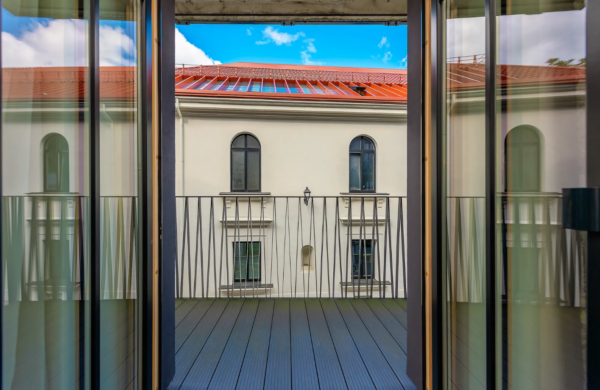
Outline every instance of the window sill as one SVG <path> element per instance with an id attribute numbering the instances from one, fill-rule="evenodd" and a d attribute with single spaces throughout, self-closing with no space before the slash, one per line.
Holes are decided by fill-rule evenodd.
<path id="1" fill-rule="evenodd" d="M 377 197 L 387 197 L 391 195 L 388 193 L 368 192 L 343 192 L 341 193 L 340 193 L 344 198 L 349 197 L 364 197 L 368 198 Z"/>
<path id="2" fill-rule="evenodd" d="M 229 297 L 234 296 L 244 296 L 246 297 L 260 295 L 267 295 L 268 292 L 273 289 L 273 284 L 263 284 L 259 282 L 245 282 L 243 283 L 235 283 L 232 285 L 221 285 L 220 290 L 221 296 Z"/>
<path id="3" fill-rule="evenodd" d="M 250 197 L 248 196 L 256 197 L 265 196 L 269 196 L 272 194 L 269 192 L 220 192 L 219 195 L 221 196 L 242 197 Z"/>

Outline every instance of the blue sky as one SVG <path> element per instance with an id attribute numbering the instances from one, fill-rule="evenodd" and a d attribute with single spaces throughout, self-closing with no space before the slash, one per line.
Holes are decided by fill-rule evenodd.
<path id="1" fill-rule="evenodd" d="M 407 26 L 357 25 L 353 26 L 341 25 L 302 25 L 292 26 L 270 25 L 196 25 L 180 25 L 176 27 L 189 43 L 200 49 L 211 59 L 222 63 L 245 62 L 277 63 L 282 64 L 312 64 L 319 65 L 382 68 L 406 68 L 407 42 Z M 193 60 L 181 53 L 177 62 Z"/>

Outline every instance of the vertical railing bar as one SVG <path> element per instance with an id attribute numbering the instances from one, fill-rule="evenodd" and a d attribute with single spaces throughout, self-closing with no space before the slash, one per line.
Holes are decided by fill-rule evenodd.
<path id="1" fill-rule="evenodd" d="M 294 285 L 295 283 L 294 292 L 294 296 L 295 298 L 297 293 L 298 275 L 299 270 L 298 267 L 298 255 L 300 251 L 298 247 L 300 230 L 301 210 L 300 198 L 298 198 L 298 215 L 297 220 L 296 249 L 296 263 L 295 276 L 295 280 Z"/>
<path id="2" fill-rule="evenodd" d="M 175 270 L 176 298 L 181 298 L 179 283 L 179 265 L 178 250 L 176 250 L 175 253 L 176 258 L 175 261 Z M 130 272 L 130 283 L 131 285 L 131 281 L 132 275 Z M 132 262 L 131 264 L 132 259 L 130 259 L 130 270 L 131 268 Z M 177 238 L 177 242 L 179 240 L 178 236 Z M 184 220 L 185 222 L 185 217 Z"/>
<path id="3" fill-rule="evenodd" d="M 451 266 L 452 272 L 451 270 L 452 292 L 452 302 L 458 302 L 458 292 L 459 280 L 461 280 L 462 282 L 462 278 L 459 279 L 459 273 L 461 260 L 460 259 L 462 255 L 461 250 L 462 247 L 460 243 L 462 239 L 462 214 L 461 207 L 460 198 L 455 198 L 455 220 L 454 251 L 454 255 Z"/>
<path id="4" fill-rule="evenodd" d="M 323 254 L 326 236 L 328 232 L 326 231 L 327 220 L 326 211 L 327 213 L 326 200 L 327 200 L 324 196 L 323 201 L 323 207 L 322 226 L 321 243 L 320 278 L 319 294 L 319 298 L 322 298 L 323 266 Z M 330 291 L 330 284 L 329 261 L 328 250 L 327 252 L 327 263 L 328 279 L 327 277 L 328 285 L 328 291 Z M 327 249 L 328 247 L 328 239 L 327 241 Z"/>
<path id="5" fill-rule="evenodd" d="M 396 284 L 395 293 L 395 298 L 397 299 L 399 298 L 398 294 L 399 290 L 399 278 L 400 256 L 400 239 L 401 227 L 399 222 L 397 228 L 396 252 L 396 271 L 395 280 Z M 401 220 L 402 212 L 401 207 L 401 203 L 399 200 L 398 212 L 398 216 L 397 220 L 399 221 Z"/>
<path id="6" fill-rule="evenodd" d="M 219 298 L 221 295 L 221 286 L 222 280 L 223 260 L 224 244 L 227 248 L 227 242 L 226 225 L 225 228 L 221 229 L 220 255 L 219 258 L 219 275 L 217 280 L 218 287 L 217 291 L 219 294 Z M 222 221 L 226 221 L 226 211 L 225 202 L 223 202 L 222 215 Z M 227 295 L 229 299 L 229 288 L 227 287 Z M 216 247 L 215 249 L 215 260 L 216 258 Z M 216 259 L 215 261 L 215 271 L 216 269 Z M 210 246 L 210 241 L 209 244 Z"/>
<path id="7" fill-rule="evenodd" d="M 311 207 L 309 210 L 310 213 L 309 218 L 309 235 L 308 258 L 308 272 L 306 272 L 308 281 L 304 296 L 305 298 L 310 296 L 310 288 L 311 262 L 312 236 L 314 224 L 314 198 L 311 198 L 310 201 Z M 304 250 L 304 245 L 303 248 Z M 303 266 L 304 268 L 304 263 Z M 304 273 L 303 276 L 304 278 Z"/>
<path id="8" fill-rule="evenodd" d="M 212 234 L 213 257 L 213 276 L 215 293 L 215 297 L 220 299 L 219 289 L 220 287 L 217 282 L 217 266 L 216 261 L 217 263 L 216 248 L 216 235 L 215 220 L 214 201 L 214 197 L 211 197 L 211 214 L 212 216 L 210 220 L 212 225 L 213 235 Z M 210 241 L 209 244 L 210 246 Z"/>
<path id="9" fill-rule="evenodd" d="M 545 293 L 540 290 L 542 287 L 540 281 L 540 267 L 538 246 L 537 241 L 538 229 L 536 219 L 535 205 L 535 201 L 534 197 L 529 199 L 530 207 L 530 217 L 531 221 L 530 232 L 531 242 L 533 246 L 534 265 L 537 273 L 537 277 L 535 281 L 534 289 L 537 293 L 538 296 L 534 297 L 537 302 L 540 298 L 539 295 L 541 292 L 541 299 L 545 298 Z"/>
<path id="10" fill-rule="evenodd" d="M 128 295 L 129 300 L 132 298 L 133 276 L 133 269 L 135 241 L 135 224 L 136 218 L 135 214 L 136 208 L 136 199 L 135 196 L 132 200 L 131 212 L 130 221 L 130 229 L 129 260 L 129 268 Z M 177 258 L 175 262 L 176 268 L 175 272 L 176 276 L 175 278 L 177 282 Z M 177 254 L 177 251 L 174 252 Z"/>
<path id="11" fill-rule="evenodd" d="M 241 280 L 242 273 L 241 264 L 240 253 L 241 255 L 240 230 L 239 225 L 240 221 L 239 212 L 239 200 L 237 196 L 236 199 L 235 221 L 234 234 L 235 239 L 234 246 L 234 267 L 236 262 L 235 256 L 237 252 L 239 262 L 238 260 L 239 266 L 239 279 L 238 283 L 239 291 L 239 296 L 242 297 Z M 235 281 L 235 275 L 234 277 L 234 283 Z"/>
<path id="12" fill-rule="evenodd" d="M 110 202 L 108 198 L 105 198 L 104 206 L 105 223 L 105 234 L 104 238 L 107 269 L 107 273 L 106 277 L 108 280 L 108 287 L 109 293 L 108 295 L 110 299 L 114 299 L 113 293 L 114 287 L 114 275 L 112 263 L 112 240 L 111 231 L 112 233 L 111 223 Z"/>
<path id="13" fill-rule="evenodd" d="M 250 250 L 247 244 L 247 252 L 249 252 L 249 256 L 247 258 L 246 274 L 249 275 L 251 262 L 253 259 L 254 251 L 253 240 L 251 208 L 251 199 L 252 198 L 248 197 L 248 202 L 247 225 L 247 230 L 246 241 L 249 235 Z M 253 298 L 255 297 L 254 284 L 254 270 L 252 267 L 252 294 Z M 247 286 L 247 280 L 246 283 Z"/>
<path id="14" fill-rule="evenodd" d="M 515 196 L 513 199 L 513 227 L 512 231 L 513 237 L 513 248 L 510 260 L 511 264 L 510 271 L 512 271 L 512 264 L 514 259 L 520 259 L 521 239 L 521 231 L 520 227 L 521 223 L 520 212 L 520 205 L 519 198 Z M 514 288 L 511 288 L 513 294 L 519 294 L 520 290 L 521 279 L 517 276 L 516 278 L 509 277 L 507 274 L 507 280 L 512 280 L 513 282 Z M 522 299 L 519 295 L 516 299 Z M 513 297 L 511 300 L 516 298 Z"/>
<path id="15" fill-rule="evenodd" d="M 288 246 L 288 250 L 289 266 L 290 267 L 289 272 L 290 298 L 292 295 L 293 286 L 292 279 L 292 260 L 291 243 L 292 245 L 291 238 L 291 225 L 290 220 L 291 220 L 289 208 L 289 198 L 286 197 L 286 219 L 284 222 L 284 230 L 287 225 Z M 284 260 L 286 255 L 284 250 Z M 285 283 L 285 280 L 282 281 Z M 285 259 L 284 262 L 285 264 Z"/>
<path id="16" fill-rule="evenodd" d="M 213 198 L 209 197 L 210 202 L 209 203 L 209 213 L 208 228 L 209 228 L 207 244 L 208 245 L 207 258 L 207 264 L 206 293 L 207 297 L 209 296 L 210 284 L 211 258 L 212 249 L 211 244 L 212 235 L 214 234 L 212 227 L 213 227 L 212 220 L 214 218 L 213 211 Z M 216 296 L 215 294 L 215 298 L 219 298 Z"/>
<path id="17" fill-rule="evenodd" d="M 561 293 L 561 275 L 562 275 L 560 267 L 562 263 L 561 259 L 563 240 L 563 236 L 564 230 L 561 225 L 552 228 L 556 235 L 556 239 L 554 255 L 554 281 L 556 288 L 556 297 L 557 301 L 560 301 Z M 560 199 L 557 203 L 557 222 L 561 220 L 558 217 L 562 215 L 562 202 Z"/>
<path id="18" fill-rule="evenodd" d="M 190 214 L 190 210 L 189 201 L 188 203 L 188 207 L 186 215 L 187 223 L 187 247 L 188 269 L 188 290 L 190 298 L 193 297 L 192 294 L 192 278 L 191 255 L 191 237 L 190 233 L 191 229 L 189 214 Z"/>
<path id="19" fill-rule="evenodd" d="M 279 288 L 280 284 L 279 275 L 279 263 L 278 258 L 279 260 L 278 243 L 278 233 L 276 228 L 275 227 L 277 226 L 276 221 L 277 210 L 276 207 L 276 199 L 278 198 L 273 198 L 274 203 L 275 217 L 274 216 L 273 230 L 275 230 L 275 254 L 276 270 L 276 274 L 278 290 L 278 295 L 281 295 L 282 293 Z M 272 268 L 272 263 L 271 266 Z"/>
<path id="20" fill-rule="evenodd" d="M 367 260 L 366 255 L 366 227 L 365 222 L 366 222 L 364 197 L 361 197 L 360 223 L 359 228 L 359 244 L 358 267 L 358 298 L 362 297 L 361 296 L 361 287 L 362 281 L 361 274 L 363 265 L 362 263 L 364 260 L 365 274 L 365 278 L 369 278 L 366 273 L 367 268 L 366 264 Z M 356 298 L 356 292 L 355 295 Z"/>
<path id="21" fill-rule="evenodd" d="M 336 203 L 335 208 L 336 206 L 334 217 L 334 233 L 333 244 L 334 248 L 333 259 L 333 267 L 332 286 L 331 293 L 333 298 L 335 298 L 335 293 L 336 287 L 335 283 L 336 269 L 336 254 L 339 240 L 340 252 L 339 254 L 340 258 L 340 274 L 342 269 L 341 262 L 341 256 L 342 258 L 341 249 L 341 241 L 337 235 L 341 235 L 341 232 L 338 233 L 339 219 L 339 197 L 336 197 Z M 342 277 L 339 278 L 342 280 Z"/>
<path id="22" fill-rule="evenodd" d="M 395 283 L 393 271 L 393 257 L 392 235 L 393 235 L 391 221 L 391 200 L 389 209 L 388 207 L 389 219 L 388 239 L 389 251 L 390 272 L 391 294 L 392 298 L 393 298 L 397 295 L 394 294 L 394 289 Z"/>
<path id="23" fill-rule="evenodd" d="M 473 243 L 473 265 L 475 276 L 475 293 L 476 301 L 478 302 L 483 299 L 483 293 L 484 293 L 481 282 L 482 280 L 480 273 L 479 261 L 480 257 L 480 252 L 478 236 L 477 219 L 477 213 L 478 207 L 476 207 L 476 199 L 471 199 L 472 203 L 472 217 L 471 219 Z"/>
<path id="24" fill-rule="evenodd" d="M 388 227 L 391 223 L 390 210 L 390 198 L 386 196 L 385 216 L 384 239 L 384 248 L 383 271 L 383 278 L 381 283 L 384 283 L 383 288 L 383 298 L 386 298 L 386 287 L 385 283 L 387 283 L 387 250 L 388 244 L 387 246 L 388 236 Z M 390 255 L 391 257 L 391 252 Z"/>
<path id="25" fill-rule="evenodd" d="M 346 278 L 348 277 L 348 272 L 350 272 L 351 281 L 353 292 L 355 295 L 354 284 L 353 269 L 349 269 L 349 250 L 351 245 L 352 231 L 352 197 L 349 197 L 348 218 L 347 240 L 346 263 Z M 346 279 L 346 286 L 345 298 L 349 297 L 348 296 L 348 279 Z"/>
<path id="26" fill-rule="evenodd" d="M 371 229 L 371 287 L 371 294 L 370 298 L 373 298 L 373 279 L 375 279 L 375 259 L 376 255 L 375 246 L 375 240 L 377 240 L 377 245 L 379 245 L 379 236 L 375 236 L 375 228 L 377 224 L 377 195 L 373 199 L 373 213 L 372 217 L 373 225 Z"/>
<path id="27" fill-rule="evenodd" d="M 264 258 L 265 247 L 263 245 L 261 239 L 266 243 L 266 237 L 264 223 L 264 197 L 261 196 L 260 211 L 259 234 L 259 242 L 261 242 L 259 250 L 259 266 L 260 278 L 262 281 L 263 275 L 263 271 L 266 267 L 265 263 Z M 265 283 L 265 289 L 267 288 L 266 283 Z M 261 295 L 266 295 L 265 293 Z M 260 281 L 259 286 L 260 288 Z"/>
<path id="28" fill-rule="evenodd" d="M 284 216 L 284 236 L 283 251 L 283 255 L 284 259 L 282 267 L 282 283 L 285 284 L 286 259 L 286 247 L 290 246 L 288 249 L 290 256 L 290 297 L 291 295 L 291 275 L 292 269 L 291 262 L 291 230 L 290 234 L 289 244 L 288 239 L 289 215 L 289 200 L 286 196 L 286 206 Z M 277 257 L 277 261 L 279 264 L 279 260 Z"/>
<path id="29" fill-rule="evenodd" d="M 66 198 L 62 197 L 60 201 L 61 213 L 60 227 L 59 238 L 59 242 L 61 242 L 61 249 L 60 249 L 62 256 L 66 256 L 70 259 L 69 251 L 67 245 L 67 228 L 66 224 L 67 218 L 67 203 Z M 69 302 L 73 300 L 72 284 L 69 279 L 66 288 L 65 286 L 66 297 Z M 72 272 L 65 272 L 69 266 L 70 261 L 68 261 L 63 263 L 60 275 L 66 275 L 70 276 Z M 17 199 L 17 216 L 19 216 L 19 199 Z M 22 227 L 21 227 L 19 232 L 23 232 Z M 63 249 L 67 251 L 67 253 L 63 253 Z M 20 226 L 20 218 L 16 218 L 18 219 Z M 64 241 L 64 245 L 62 244 Z"/>
<path id="30" fill-rule="evenodd" d="M 200 280 L 201 294 L 202 298 L 205 298 L 204 284 L 203 259 L 203 248 L 202 219 L 202 197 L 199 196 L 197 199 L 197 217 L 196 240 L 196 250 L 194 280 L 194 297 L 196 297 L 198 269 L 198 265 L 200 266 Z M 198 264 L 198 254 L 200 254 L 200 263 Z"/>
<path id="31" fill-rule="evenodd" d="M 119 272 L 121 268 L 121 246 L 122 242 L 121 238 L 122 210 L 122 197 L 117 198 L 117 200 L 116 232 L 115 257 L 115 272 L 116 276 L 115 285 L 116 294 L 115 298 L 119 297 L 118 296 L 119 277 L 120 273 Z"/>
<path id="32" fill-rule="evenodd" d="M 400 218 L 400 222 L 399 220 L 401 235 L 400 233 L 401 245 L 402 262 L 403 282 L 404 298 L 408 297 L 407 291 L 406 274 L 406 269 L 405 238 L 404 234 L 403 215 L 403 199 L 401 196 L 399 199 Z"/>
<path id="33" fill-rule="evenodd" d="M 85 282 L 85 245 L 83 227 L 83 223 L 84 197 L 76 197 L 77 201 L 78 213 L 76 218 L 76 222 L 78 227 L 78 233 L 77 235 L 79 244 L 78 245 L 79 258 L 80 266 L 79 264 L 80 294 L 80 300 L 85 301 L 85 291 L 87 285 Z"/>
<path id="34" fill-rule="evenodd" d="M 226 280 L 225 284 L 227 291 L 227 297 L 230 299 L 234 291 L 233 290 L 233 282 L 231 288 L 231 293 L 230 290 L 229 283 L 231 279 L 230 278 L 229 270 L 228 249 L 228 241 L 227 243 L 228 235 L 228 225 L 227 202 L 227 198 L 223 196 L 223 217 L 225 232 L 225 258 Z M 220 275 L 220 282 L 222 282 L 222 275 Z M 221 266 L 222 269 L 222 263 Z"/>
<path id="35" fill-rule="evenodd" d="M 183 240 L 182 246 L 181 263 L 181 271 L 180 292 L 180 297 L 183 297 L 184 273 L 185 275 L 185 255 L 186 239 L 187 225 L 188 217 L 187 219 L 188 207 L 188 197 L 184 197 L 184 213 L 183 217 L 184 221 L 183 234 L 182 240 Z"/>
<path id="36" fill-rule="evenodd" d="M 126 260 L 126 251 L 125 242 L 126 236 L 125 219 L 123 208 L 123 200 L 121 197 L 121 219 L 120 223 L 121 237 L 122 237 L 121 242 L 121 251 L 122 265 L 122 269 L 121 276 L 122 274 L 123 293 L 122 295 L 123 299 L 126 299 L 126 264 L 125 266 Z"/>
<path id="37" fill-rule="evenodd" d="M 546 197 L 543 202 L 544 237 L 545 245 L 546 249 L 544 259 L 545 266 L 544 267 L 545 269 L 544 274 L 547 270 L 548 279 L 547 277 L 547 282 L 550 287 L 549 289 L 551 294 L 550 298 L 555 305 L 557 303 L 556 296 L 556 285 L 552 282 L 554 282 L 554 269 L 552 265 L 553 254 L 551 226 L 549 205 L 551 201 Z"/>
<path id="38" fill-rule="evenodd" d="M 474 250 L 475 243 L 474 242 L 474 225 L 473 227 L 475 209 L 474 208 L 474 198 L 468 198 L 469 222 L 468 248 L 467 253 L 466 259 L 467 265 L 466 269 L 467 275 L 467 302 L 474 302 L 473 292 L 474 290 L 476 295 L 476 289 L 471 285 L 476 285 L 477 281 L 476 280 L 472 282 L 472 271 L 474 267 L 473 265 L 475 253 Z"/>
<path id="39" fill-rule="evenodd" d="M 273 220 L 271 232 L 272 232 L 271 243 L 271 249 L 270 270 L 269 280 L 272 285 L 273 279 L 273 264 L 274 246 L 275 242 L 274 242 L 276 226 L 276 198 L 273 198 L 273 210 L 272 214 L 273 216 Z M 270 290 L 269 295 L 269 297 L 272 297 L 272 290 Z M 279 284 L 277 285 L 278 289 L 280 288 Z"/>

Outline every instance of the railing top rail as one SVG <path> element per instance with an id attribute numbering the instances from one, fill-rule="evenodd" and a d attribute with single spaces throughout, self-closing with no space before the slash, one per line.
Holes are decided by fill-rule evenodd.
<path id="1" fill-rule="evenodd" d="M 179 195 L 175 198 L 265 198 L 263 199 L 272 198 L 291 199 L 295 198 L 304 199 L 304 195 L 289 195 L 291 196 L 280 195 L 276 196 L 272 195 L 255 195 L 234 194 L 230 195 Z M 348 198 L 391 198 L 395 199 L 402 198 L 408 198 L 404 195 L 392 195 L 370 194 L 352 194 L 350 195 L 324 196 L 315 196 L 311 195 L 308 199 L 325 199 Z"/>

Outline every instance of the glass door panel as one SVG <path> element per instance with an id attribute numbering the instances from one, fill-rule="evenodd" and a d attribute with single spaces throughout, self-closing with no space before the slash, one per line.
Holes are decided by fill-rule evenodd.
<path id="1" fill-rule="evenodd" d="M 485 232 L 486 223 L 485 212 L 485 167 L 486 163 L 485 142 L 485 33 L 485 20 L 484 16 L 472 17 L 473 10 L 483 9 L 485 0 L 477 0 L 469 3 L 472 9 L 459 8 L 455 2 L 446 2 L 446 64 L 445 81 L 446 91 L 444 144 L 445 182 L 445 260 L 447 265 L 446 284 L 447 295 L 445 312 L 446 330 L 446 389 L 474 390 L 486 388 L 486 359 Z"/>
<path id="2" fill-rule="evenodd" d="M 2 13 L 2 168 L 0 175 L 2 182 L 2 252 L 3 282 L 2 299 L 3 309 L 2 389 L 86 389 L 90 387 L 90 343 L 89 190 L 90 174 L 88 161 L 90 137 L 88 63 L 89 10 L 83 6 L 89 2 L 64 2 L 64 13 L 72 19 L 60 19 L 60 12 L 55 12 L 56 19 L 22 15 L 29 7 L 28 2 L 14 1 L 5 3 Z"/>
<path id="3" fill-rule="evenodd" d="M 502 339 L 502 358 L 498 365 L 504 385 L 511 389 L 586 389 L 586 320 L 585 313 L 586 291 L 586 233 L 562 229 L 562 188 L 586 187 L 586 134 L 585 9 L 565 10 L 559 3 L 539 2 L 540 10 L 531 9 L 525 14 L 524 1 L 514 1 L 498 8 L 497 67 L 497 114 L 496 129 L 497 159 L 496 168 L 497 206 L 496 243 L 499 278 L 498 302 L 502 311 L 497 328 Z"/>

